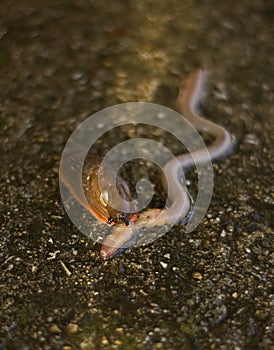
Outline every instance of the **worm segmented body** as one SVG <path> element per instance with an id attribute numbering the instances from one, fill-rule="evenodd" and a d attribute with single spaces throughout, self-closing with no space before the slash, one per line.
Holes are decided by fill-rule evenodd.
<path id="1" fill-rule="evenodd" d="M 112 228 L 112 232 L 105 238 L 101 250 L 101 257 L 105 259 L 112 257 L 128 246 L 128 242 L 136 235 L 141 228 L 165 225 L 172 225 L 186 218 L 190 210 L 191 204 L 187 191 L 182 185 L 178 176 L 182 168 L 186 170 L 196 164 L 204 162 L 208 160 L 208 153 L 212 161 L 225 155 L 230 152 L 232 145 L 230 134 L 222 127 L 210 121 L 203 118 L 197 114 L 197 110 L 198 106 L 201 101 L 206 74 L 203 69 L 198 69 L 191 73 L 187 80 L 181 82 L 179 92 L 176 103 L 176 110 L 181 114 L 200 132 L 208 134 L 214 137 L 214 141 L 205 149 L 198 150 L 191 154 L 184 154 L 180 155 L 168 162 L 164 167 L 163 171 L 165 175 L 169 180 L 169 195 L 170 203 L 168 208 L 162 209 L 150 209 L 141 213 L 136 221 L 130 223 L 128 227 L 117 225 Z M 165 182 L 163 178 L 163 186 L 165 186 Z"/>
<path id="2" fill-rule="evenodd" d="M 132 213 L 128 213 L 128 204 L 132 199 L 128 185 L 122 178 L 116 176 L 116 187 L 118 191 L 121 211 L 115 210 L 109 204 L 109 200 L 114 192 L 111 186 L 104 191 L 100 190 L 98 178 L 98 171 L 100 164 L 100 159 L 94 155 L 89 155 L 82 170 L 77 168 L 77 161 L 72 160 L 68 162 L 68 166 L 76 167 L 76 171 L 68 173 L 73 175 L 69 179 L 65 176 L 66 171 L 60 173 L 60 177 L 75 199 L 97 219 L 103 223 L 111 225 L 110 233 L 104 240 L 102 245 L 100 254 L 102 258 L 106 259 L 119 254 L 122 250 L 131 245 L 132 240 L 136 237 L 138 233 L 142 228 L 146 228 L 165 225 L 172 225 L 188 217 L 191 207 L 190 199 L 187 190 L 182 184 L 179 177 L 180 172 L 187 170 L 195 165 L 208 162 L 209 159 L 214 160 L 228 154 L 232 147 L 230 134 L 222 127 L 202 117 L 197 114 L 198 105 L 201 101 L 206 74 L 203 69 L 196 69 L 186 80 L 181 83 L 176 103 L 176 110 L 188 120 L 199 132 L 211 135 L 214 139 L 212 143 L 207 147 L 177 156 L 166 163 L 163 168 L 163 172 L 165 176 L 162 180 L 163 188 L 168 182 L 168 206 L 163 209 L 156 208 L 146 210 L 137 214 Z M 82 186 L 85 198 L 78 195 L 80 186 Z M 79 183 L 81 177 L 77 176 L 77 171 L 82 171 L 82 184 Z M 110 168 L 105 171 L 105 177 L 111 174 L 112 169 Z"/>

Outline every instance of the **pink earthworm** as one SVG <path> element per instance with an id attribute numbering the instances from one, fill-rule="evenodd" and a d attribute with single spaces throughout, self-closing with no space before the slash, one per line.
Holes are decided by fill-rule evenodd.
<path id="1" fill-rule="evenodd" d="M 205 149 L 199 149 L 191 153 L 182 154 L 167 162 L 163 169 L 165 175 L 168 180 L 169 186 L 169 199 L 170 203 L 168 207 L 163 209 L 155 208 L 139 213 L 139 217 L 131 220 L 127 226 L 118 223 L 111 228 L 111 232 L 104 240 L 101 249 L 100 254 L 103 259 L 107 259 L 119 254 L 119 252 L 129 246 L 131 241 L 142 228 L 165 225 L 172 225 L 187 217 L 191 209 L 191 205 L 188 193 L 180 181 L 178 174 L 182 169 L 187 170 L 196 164 L 205 162 L 209 156 L 211 160 L 227 155 L 230 151 L 232 147 L 231 137 L 227 130 L 220 126 L 202 117 L 197 114 L 198 105 L 200 104 L 204 90 L 204 84 L 206 77 L 206 73 L 204 69 L 200 68 L 192 72 L 186 80 L 181 82 L 176 103 L 176 110 L 186 118 L 199 132 L 208 134 L 214 137 L 214 141 Z M 165 188 L 165 182 L 163 178 L 163 185 Z"/>

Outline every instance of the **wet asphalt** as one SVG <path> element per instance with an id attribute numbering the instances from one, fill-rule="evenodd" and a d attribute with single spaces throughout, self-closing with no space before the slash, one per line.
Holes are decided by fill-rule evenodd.
<path id="1" fill-rule="evenodd" d="M 1 226 L 0 254 L 1 268 L 0 291 L 0 349 L 26 350 L 31 349 L 146 349 L 208 349 L 213 350 L 274 349 L 274 335 L 273 168 L 273 4 L 269 1 L 172 1 L 93 1 L 84 0 L 36 1 L 26 0 L 15 3 L 2 0 L 0 14 L 0 160 L 0 222 Z M 149 245 L 127 250 L 116 258 L 104 261 L 99 257 L 100 245 L 89 239 L 75 228 L 66 214 L 59 192 L 58 177 L 60 158 L 67 139 L 79 123 L 95 112 L 112 105 L 132 101 L 154 102 L 169 107 L 174 106 L 179 79 L 201 64 L 209 71 L 207 95 L 202 108 L 203 115 L 226 127 L 233 136 L 234 148 L 232 153 L 214 164 L 214 194 L 205 218 L 193 232 L 186 234 L 180 225 Z M 189 172 L 190 184 L 196 173 Z"/>

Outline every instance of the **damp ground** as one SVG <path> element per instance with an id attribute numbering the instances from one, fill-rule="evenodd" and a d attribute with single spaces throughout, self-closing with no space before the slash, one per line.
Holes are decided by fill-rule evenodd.
<path id="1" fill-rule="evenodd" d="M 36 349 L 179 349 L 234 349 L 274 349 L 274 333 L 273 173 L 273 6 L 270 1 L 238 1 L 234 3 L 217 1 L 118 1 L 66 0 L 44 2 L 27 0 L 16 3 L 5 0 L 1 3 L 0 36 L 0 120 L 1 166 L 0 170 L 1 282 L 0 349 Z M 90 115 L 102 109 L 119 103 L 135 101 L 153 102 L 173 108 L 180 78 L 201 64 L 209 70 L 208 91 L 202 110 L 205 116 L 226 127 L 234 137 L 234 152 L 214 164 L 214 195 L 204 220 L 193 232 L 185 234 L 180 224 L 150 245 L 127 250 L 116 258 L 104 262 L 99 255 L 100 247 L 77 230 L 70 221 L 61 202 L 58 185 L 59 160 L 67 139 L 78 124 Z"/>

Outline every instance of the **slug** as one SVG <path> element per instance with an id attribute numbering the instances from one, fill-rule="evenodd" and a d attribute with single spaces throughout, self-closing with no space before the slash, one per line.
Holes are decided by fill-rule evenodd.
<path id="1" fill-rule="evenodd" d="M 136 218 L 136 214 L 132 214 L 128 213 L 128 208 L 127 204 L 132 201 L 132 197 L 127 182 L 119 176 L 116 177 L 116 186 L 118 191 L 119 197 L 114 200 L 120 200 L 125 210 L 121 212 L 113 208 L 109 204 L 110 200 L 114 194 L 111 176 L 113 171 L 111 167 L 104 168 L 105 183 L 109 184 L 108 189 L 101 192 L 98 179 L 101 160 L 95 154 L 89 153 L 85 161 L 82 172 L 82 183 L 85 196 L 94 216 L 103 223 L 111 225 L 120 224 L 122 223 L 128 226 L 130 221 L 134 221 Z"/>
<path id="2" fill-rule="evenodd" d="M 75 199 L 97 219 L 104 224 L 112 226 L 116 224 L 123 224 L 127 227 L 131 221 L 132 222 L 136 220 L 138 216 L 136 213 L 129 213 L 128 206 L 129 201 L 132 201 L 132 197 L 127 182 L 119 176 L 116 177 L 116 186 L 119 197 L 114 197 L 113 185 L 111 180 L 108 181 L 108 177 L 110 178 L 113 173 L 113 168 L 105 166 L 104 170 L 105 182 L 110 184 L 107 189 L 108 190 L 100 191 L 98 176 L 101 160 L 96 154 L 89 152 L 86 158 L 82 169 L 79 164 L 79 159 L 78 154 L 69 155 L 69 159 L 67 158 L 68 164 L 75 169 L 74 172 L 67 172 L 72 174 L 82 170 L 81 186 L 82 186 L 86 201 L 81 198 L 74 189 L 75 186 L 79 186 L 78 181 L 78 176 L 69 178 L 66 177 L 66 172 L 60 171 L 60 178 Z M 126 209 L 123 211 L 119 211 L 113 208 L 109 204 L 113 198 L 120 201 L 120 207 Z"/>

